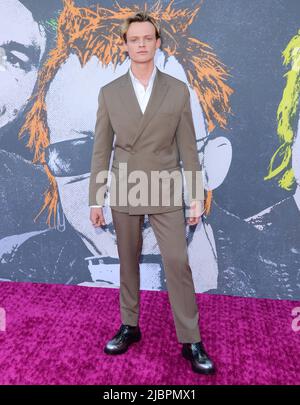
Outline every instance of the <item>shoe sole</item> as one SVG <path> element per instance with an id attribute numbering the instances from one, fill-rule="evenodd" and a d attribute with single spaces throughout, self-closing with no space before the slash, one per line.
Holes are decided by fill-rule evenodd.
<path id="1" fill-rule="evenodd" d="M 142 337 L 141 334 L 138 337 L 132 338 L 129 344 L 124 349 L 117 351 L 111 351 L 105 347 L 104 349 L 104 353 L 111 355 L 117 355 L 125 353 L 133 343 L 136 343 L 140 341 Z"/>
<path id="2" fill-rule="evenodd" d="M 200 370 L 195 367 L 194 366 L 192 362 L 191 363 L 191 367 L 194 372 L 199 374 L 210 375 L 215 374 L 216 370 L 215 368 L 208 370 Z M 190 355 L 183 350 L 182 349 L 182 354 L 184 358 L 190 361 L 192 360 Z"/>

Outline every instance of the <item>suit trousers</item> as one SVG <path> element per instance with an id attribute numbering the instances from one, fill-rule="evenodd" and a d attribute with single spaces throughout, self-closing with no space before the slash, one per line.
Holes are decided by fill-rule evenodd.
<path id="1" fill-rule="evenodd" d="M 185 233 L 185 224 L 184 209 L 180 209 L 168 212 L 152 214 L 147 215 L 158 244 L 162 259 L 165 274 L 169 300 L 171 306 L 178 342 L 183 343 L 195 343 L 201 341 L 199 326 L 199 315 L 191 270 L 188 260 L 187 245 Z M 139 260 L 143 245 L 142 228 L 145 214 L 131 215 L 111 208 L 113 222 L 116 234 L 118 252 L 120 263 L 120 310 L 122 323 L 127 325 L 136 326 L 139 320 L 140 285 L 140 275 Z"/>

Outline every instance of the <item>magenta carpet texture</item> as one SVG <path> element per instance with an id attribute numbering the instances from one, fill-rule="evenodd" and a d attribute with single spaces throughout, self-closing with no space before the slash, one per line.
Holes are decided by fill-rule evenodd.
<path id="1" fill-rule="evenodd" d="M 190 363 L 181 356 L 181 346 L 177 341 L 167 292 L 142 291 L 140 325 L 143 339 L 133 345 L 124 355 L 110 356 L 103 353 L 103 347 L 120 326 L 119 303 L 119 289 L 4 282 L 0 285 L 0 306 L 6 312 L 6 330 L 0 332 L 0 384 L 36 384 L 43 385 L 62 384 L 99 385 L 132 384 L 167 385 L 272 384 L 300 384 L 300 364 L 299 360 L 300 334 L 292 328 L 292 309 L 300 306 L 299 302 L 197 294 L 199 308 L 202 339 L 208 352 L 216 363 L 217 373 L 213 377 L 196 374 L 191 370 Z"/>

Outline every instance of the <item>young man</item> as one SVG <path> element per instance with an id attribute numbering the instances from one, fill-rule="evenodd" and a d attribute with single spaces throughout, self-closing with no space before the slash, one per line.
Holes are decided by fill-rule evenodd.
<path id="1" fill-rule="evenodd" d="M 104 351 L 108 354 L 120 354 L 125 352 L 131 344 L 141 339 L 141 332 L 138 324 L 139 314 L 139 258 L 142 247 L 142 226 L 145 214 L 147 214 L 160 248 L 167 282 L 168 290 L 178 341 L 183 344 L 182 351 L 183 356 L 190 361 L 195 372 L 206 374 L 214 373 L 215 367 L 205 350 L 201 338 L 198 324 L 199 316 L 191 271 L 188 261 L 185 227 L 184 205 L 182 197 L 182 175 L 180 169 L 180 160 L 182 161 L 188 190 L 188 225 L 196 225 L 204 211 L 204 195 L 201 172 L 191 111 L 189 90 L 185 83 L 160 71 L 154 64 L 155 50 L 161 46 L 160 31 L 155 20 L 148 13 L 142 12 L 127 18 L 122 29 L 124 48 L 131 60 L 131 66 L 127 73 L 100 88 L 89 188 L 90 219 L 94 227 L 106 226 L 102 208 L 107 188 L 107 177 L 113 144 L 114 134 L 116 135 L 115 150 L 111 173 L 110 204 L 117 240 L 117 245 L 120 262 L 120 304 L 122 324 L 115 336 L 106 344 Z M 137 200 L 135 191 L 129 179 L 138 172 L 141 178 L 139 191 L 145 196 L 141 204 L 136 204 Z M 164 198 L 157 203 L 157 189 L 153 187 L 152 176 L 158 171 L 162 183 L 158 193 Z M 171 185 L 170 178 L 175 181 Z"/>

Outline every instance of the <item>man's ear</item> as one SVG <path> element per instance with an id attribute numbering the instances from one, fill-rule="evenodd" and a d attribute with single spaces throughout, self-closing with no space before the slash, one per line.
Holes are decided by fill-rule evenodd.
<path id="1" fill-rule="evenodd" d="M 159 49 L 161 46 L 161 38 L 158 38 L 156 42 L 156 49 Z"/>
<path id="2" fill-rule="evenodd" d="M 205 147 L 203 160 L 204 180 L 205 188 L 208 190 L 213 190 L 220 186 L 223 182 L 226 177 L 230 167 L 232 158 L 232 147 L 230 142 L 226 137 L 219 137 L 209 141 Z"/>

